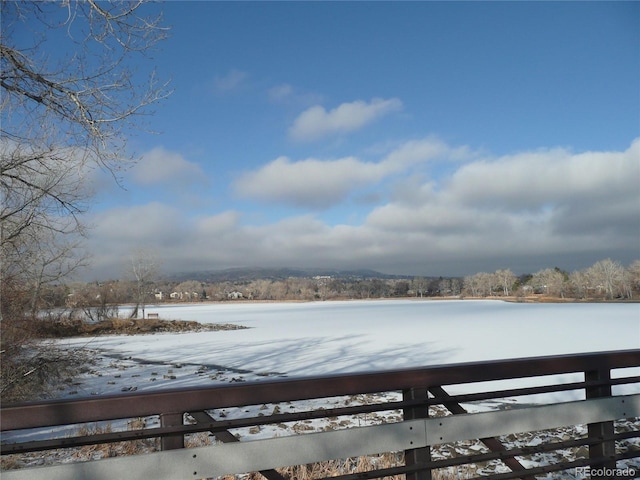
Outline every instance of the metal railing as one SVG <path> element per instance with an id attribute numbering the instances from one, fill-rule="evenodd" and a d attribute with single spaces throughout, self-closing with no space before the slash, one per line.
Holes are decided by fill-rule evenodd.
<path id="1" fill-rule="evenodd" d="M 3 433 L 26 433 L 32 428 L 51 432 L 46 439 L 1 444 L 2 456 L 160 437 L 161 451 L 85 462 L 2 471 L 3 480 L 148 478 L 163 479 L 206 478 L 260 471 L 269 480 L 286 478 L 276 468 L 390 452 L 399 452 L 399 465 L 341 476 L 345 480 L 405 475 L 408 480 L 430 480 L 436 472 L 489 462 L 499 463 L 501 468 L 478 478 L 496 479 L 534 479 L 538 475 L 572 470 L 612 478 L 619 473 L 626 478 L 640 477 L 640 376 L 630 376 L 621 369 L 640 366 L 640 350 L 608 352 L 491 361 L 367 373 L 220 385 L 209 387 L 8 405 L 0 409 L 0 427 Z M 237 432 L 272 425 L 296 425 L 341 417 L 348 418 L 375 414 L 379 424 L 342 428 L 333 420 L 325 430 L 239 442 Z M 159 417 L 158 426 L 108 431 L 53 437 L 60 426 L 153 417 Z M 519 434 L 587 424 L 583 434 L 573 433 L 571 437 L 547 442 L 513 441 Z M 185 435 L 209 431 L 221 443 L 185 449 Z M 443 446 L 470 441 L 482 442 L 484 450 L 471 449 L 446 456 Z M 329 407 L 311 402 L 354 395 L 367 396 L 367 402 L 338 402 Z M 548 453 L 572 451 L 570 458 L 550 462 Z M 531 395 L 547 395 L 547 400 L 533 404 L 524 400 Z M 478 402 L 485 407 L 488 401 L 501 407 L 487 411 L 471 407 Z M 269 415 L 248 407 L 277 405 Z M 502 380 L 510 380 L 509 388 L 499 388 Z M 519 403 L 506 401 L 515 397 L 524 397 Z M 526 385 L 512 387 L 515 378 Z M 237 410 L 243 415 L 229 415 Z"/>

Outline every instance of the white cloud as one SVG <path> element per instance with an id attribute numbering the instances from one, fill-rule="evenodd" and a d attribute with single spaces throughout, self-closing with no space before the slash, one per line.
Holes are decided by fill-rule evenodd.
<path id="1" fill-rule="evenodd" d="M 638 178 L 640 178 L 640 142 L 636 141 L 630 148 L 623 152 L 587 152 L 576 154 L 564 149 L 556 149 L 522 153 L 489 160 L 472 162 L 461 167 L 452 177 L 448 188 L 451 195 L 468 204 L 498 204 L 507 209 L 538 209 L 546 206 L 567 202 L 572 203 L 581 202 L 585 205 L 595 202 L 605 202 L 614 197 L 633 195 L 638 193 Z"/>
<path id="2" fill-rule="evenodd" d="M 189 184 L 197 183 L 201 183 L 205 177 L 203 171 L 199 165 L 185 159 L 181 154 L 169 151 L 160 146 L 142 155 L 140 159 L 134 167 L 130 171 L 133 181 L 140 185 L 155 185 L 168 183 L 181 188 Z"/>
<path id="3" fill-rule="evenodd" d="M 405 172 L 414 165 L 438 158 L 446 158 L 452 152 L 445 144 L 431 137 L 426 139 L 407 142 L 391 152 L 379 162 L 366 162 L 353 157 L 331 160 L 309 159 L 293 161 L 286 157 L 280 157 L 256 171 L 244 173 L 234 182 L 234 190 L 238 195 L 269 202 L 288 204 L 298 207 L 325 208 L 338 204 L 359 188 L 379 182 L 389 175 Z"/>
<path id="4" fill-rule="evenodd" d="M 330 224 L 311 212 L 262 224 L 251 224 L 249 213 L 229 210 L 189 219 L 184 210 L 155 203 L 134 208 L 113 210 L 94 217 L 91 245 L 98 258 L 96 267 L 107 269 L 126 256 L 133 245 L 149 245 L 162 252 L 167 272 L 223 268 L 233 266 L 297 266 L 345 268 L 367 267 L 398 273 L 430 275 L 456 275 L 507 267 L 522 273 L 556 265 L 570 270 L 587 266 L 607 256 L 627 264 L 639 256 L 640 216 L 637 181 L 640 140 L 635 141 L 627 151 L 574 153 L 559 149 L 525 152 L 505 157 L 478 159 L 469 154 L 466 163 L 449 163 L 456 170 L 445 177 L 416 181 L 406 168 L 424 160 L 455 157 L 458 149 L 426 140 L 402 145 L 375 164 L 348 157 L 327 162 L 312 159 L 296 162 L 281 157 L 245 179 L 244 187 L 269 199 L 284 195 L 278 189 L 287 189 L 286 202 L 296 201 L 310 208 L 349 194 L 352 182 L 367 184 L 393 172 L 400 172 L 396 186 L 402 193 L 371 209 L 362 224 Z"/>
<path id="5" fill-rule="evenodd" d="M 196 227 L 199 232 L 204 235 L 214 235 L 225 234 L 225 233 L 233 230 L 238 224 L 240 216 L 238 212 L 232 211 L 227 211 L 215 215 L 201 218 L 196 222 Z"/>
<path id="6" fill-rule="evenodd" d="M 214 78 L 213 85 L 217 93 L 224 93 L 229 92 L 238 88 L 242 86 L 248 77 L 248 73 L 235 69 L 231 69 L 227 74 L 223 75 L 216 75 Z"/>
<path id="7" fill-rule="evenodd" d="M 383 163 L 387 165 L 389 170 L 402 170 L 416 164 L 431 160 L 440 158 L 444 159 L 459 158 L 461 155 L 460 151 L 466 150 L 465 148 L 453 149 L 437 138 L 435 137 L 428 137 L 424 139 L 410 141 L 406 142 L 390 152 L 384 159 Z"/>
<path id="8" fill-rule="evenodd" d="M 270 100 L 275 102 L 279 102 L 284 101 L 292 96 L 294 91 L 292 86 L 288 84 L 282 84 L 273 87 L 269 89 L 268 94 Z"/>
<path id="9" fill-rule="evenodd" d="M 640 142 L 636 141 L 624 152 L 589 152 L 574 154 L 562 148 L 529 152 L 493 159 L 473 160 L 461 166 L 448 178 L 436 183 L 431 180 L 423 184 L 407 181 L 404 188 L 394 201 L 373 209 L 365 224 L 385 234 L 393 232 L 398 235 L 397 242 L 406 243 L 400 236 L 420 240 L 423 250 L 442 254 L 442 259 L 457 253 L 460 260 L 503 257 L 524 258 L 532 256 L 567 256 L 600 251 L 605 256 L 640 254 L 637 242 L 640 233 L 640 206 L 637 181 L 640 176 L 639 152 Z"/>
<path id="10" fill-rule="evenodd" d="M 311 92 L 303 91 L 289 84 L 285 83 L 274 86 L 267 91 L 268 97 L 271 102 L 300 108 L 315 104 L 322 101 L 322 96 L 319 94 Z"/>
<path id="11" fill-rule="evenodd" d="M 180 228 L 185 222 L 182 214 L 178 208 L 166 205 L 159 202 L 152 202 L 147 204 L 128 207 L 118 207 L 95 215 L 90 221 L 96 225 L 91 231 L 91 236 L 97 239 L 105 250 L 109 250 L 110 246 L 128 245 L 132 242 L 144 241 L 149 238 L 157 238 L 166 243 L 173 244 L 180 241 Z"/>
<path id="12" fill-rule="evenodd" d="M 332 134 L 348 133 L 359 129 L 385 115 L 402 109 L 402 102 L 396 98 L 387 99 L 375 98 L 368 103 L 360 100 L 349 103 L 344 103 L 329 111 L 319 105 L 313 106 L 301 113 L 294 121 L 289 130 L 289 134 L 292 139 L 302 141 L 314 140 Z"/>
<path id="13" fill-rule="evenodd" d="M 286 157 L 280 157 L 255 172 L 246 173 L 235 182 L 235 190 L 239 195 L 273 202 L 285 203 L 314 208 L 324 208 L 336 203 L 343 201 L 350 191 L 368 182 L 376 181 L 381 177 L 382 169 L 380 165 L 363 162 L 353 157 L 344 158 L 336 160 L 327 160 L 309 159 L 293 162 Z"/>

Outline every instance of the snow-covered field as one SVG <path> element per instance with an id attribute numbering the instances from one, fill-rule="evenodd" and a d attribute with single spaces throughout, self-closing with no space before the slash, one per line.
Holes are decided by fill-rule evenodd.
<path id="1" fill-rule="evenodd" d="M 193 320 L 204 323 L 230 323 L 251 327 L 243 330 L 65 339 L 58 342 L 63 347 L 85 347 L 98 354 L 99 365 L 60 392 L 61 396 L 116 393 L 128 389 L 143 390 L 201 385 L 234 380 L 251 380 L 275 376 L 296 377 L 337 373 L 370 371 L 497 359 L 640 348 L 640 304 L 599 303 L 537 304 L 482 300 L 376 300 L 300 303 L 234 303 L 147 307 L 147 313 L 158 313 L 161 319 Z"/>

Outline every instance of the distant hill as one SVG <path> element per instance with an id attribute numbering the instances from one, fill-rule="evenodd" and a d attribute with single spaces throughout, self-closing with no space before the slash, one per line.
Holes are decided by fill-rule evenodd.
<path id="1" fill-rule="evenodd" d="M 241 267 L 221 270 L 203 271 L 183 272 L 169 275 L 165 278 L 170 281 L 179 281 L 193 280 L 210 283 L 227 281 L 234 282 L 252 281 L 261 279 L 274 280 L 284 280 L 288 278 L 308 278 L 316 276 L 330 276 L 334 278 L 338 278 L 352 280 L 357 280 L 369 278 L 390 279 L 397 279 L 412 278 L 407 276 L 386 274 L 369 269 L 347 270 L 325 269 L 283 268 Z"/>

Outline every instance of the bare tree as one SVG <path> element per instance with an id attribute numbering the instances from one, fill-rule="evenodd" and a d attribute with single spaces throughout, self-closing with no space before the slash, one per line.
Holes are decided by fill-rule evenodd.
<path id="1" fill-rule="evenodd" d="M 36 239 L 36 247 L 33 252 L 32 264 L 29 266 L 26 278 L 30 290 L 31 302 L 31 315 L 34 319 L 42 306 L 42 292 L 44 287 L 58 283 L 65 279 L 78 269 L 86 265 L 84 256 L 77 253 L 80 249 L 79 240 L 75 238 L 66 238 L 46 229 L 41 232 L 42 237 Z"/>
<path id="2" fill-rule="evenodd" d="M 427 288 L 427 280 L 423 277 L 415 277 L 412 281 L 412 288 L 415 292 L 415 295 L 418 296 L 423 297 L 425 292 Z"/>
<path id="3" fill-rule="evenodd" d="M 464 291 L 471 295 L 471 296 L 476 297 L 480 295 L 480 285 L 479 278 L 478 274 L 475 274 L 464 277 L 463 283 L 463 287 Z"/>
<path id="4" fill-rule="evenodd" d="M 640 260 L 636 260 L 631 263 L 627 270 L 629 275 L 629 280 L 631 284 L 631 288 L 640 291 Z"/>
<path id="5" fill-rule="evenodd" d="M 35 237 L 32 227 L 39 232 L 44 229 L 60 234 L 81 234 L 85 231 L 80 217 L 87 209 L 91 193 L 87 186 L 92 167 L 100 166 L 117 178 L 120 170 L 131 164 L 133 157 L 126 151 L 126 137 L 137 127 L 138 117 L 149 112 L 148 106 L 167 95 L 166 85 L 158 84 L 154 70 L 143 77 L 141 72 L 133 72 L 143 63 L 135 61 L 135 56 L 145 56 L 154 45 L 166 35 L 158 15 L 143 15 L 146 2 L 112 1 L 106 2 L 66 0 L 61 2 L 11 1 L 0 2 L 2 28 L 0 35 L 0 75 L 2 124 L 0 128 L 0 186 L 2 194 L 2 207 L 0 213 L 0 245 L 4 257 L 13 259 L 26 242 L 21 237 Z"/>
<path id="6" fill-rule="evenodd" d="M 114 288 L 114 284 L 110 282 L 102 283 L 97 282 L 83 285 L 75 290 L 73 295 L 75 308 L 80 309 L 83 315 L 83 321 L 98 322 L 113 318 L 118 317 L 119 308 L 119 304 L 117 292 Z"/>
<path id="7" fill-rule="evenodd" d="M 17 345 L 25 341 L 24 330 L 25 312 L 35 313 L 42 284 L 61 280 L 83 263 L 82 256 L 75 260 L 85 227 L 81 219 L 91 199 L 90 180 L 92 169 L 103 168 L 119 182 L 121 170 L 132 164 L 134 156 L 127 150 L 127 136 L 139 127 L 140 116 L 151 113 L 149 107 L 169 94 L 165 84 L 158 82 L 154 69 L 145 72 L 143 59 L 148 56 L 156 43 L 167 35 L 155 7 L 146 5 L 147 1 L 103 1 L 89 0 L 48 2 L 26 1 L 0 1 L 0 112 L 3 116 L 0 128 L 0 253 L 2 260 L 0 265 L 2 340 L 2 389 L 5 394 L 4 374 L 13 367 L 12 359 L 19 357 L 6 345 Z M 7 328 L 7 320 L 21 326 Z"/>
<path id="8" fill-rule="evenodd" d="M 596 287 L 603 289 L 607 298 L 612 299 L 616 294 L 621 294 L 622 286 L 624 279 L 624 267 L 619 263 L 610 259 L 606 259 L 598 262 L 588 269 L 588 273 L 593 279 Z"/>
<path id="9" fill-rule="evenodd" d="M 248 286 L 248 290 L 252 293 L 253 297 L 263 300 L 269 300 L 274 298 L 274 283 L 272 280 L 264 279 L 258 279 L 251 282 Z"/>
<path id="10" fill-rule="evenodd" d="M 569 281 L 571 286 L 573 287 L 574 295 L 581 299 L 587 297 L 590 285 L 590 279 L 588 274 L 584 271 L 573 271 L 569 276 Z"/>
<path id="11" fill-rule="evenodd" d="M 0 2 L 2 28 L 0 32 L 0 75 L 2 124 L 0 128 L 0 186 L 2 197 L 0 212 L 0 247 L 3 259 L 2 279 L 22 280 L 16 272 L 27 273 L 29 265 L 37 265 L 70 253 L 85 230 L 80 218 L 87 208 L 91 194 L 87 186 L 92 166 L 101 166 L 117 177 L 117 172 L 129 164 L 133 158 L 126 152 L 126 137 L 139 116 L 149 112 L 148 107 L 168 94 L 165 85 L 158 84 L 154 70 L 144 78 L 132 69 L 139 66 L 132 57 L 146 55 L 154 45 L 166 35 L 166 30 L 160 27 L 160 15 L 142 15 L 146 2 L 113 1 L 105 2 L 67 0 L 62 2 L 8 1 Z M 57 240 L 53 244 L 62 246 L 62 252 L 52 252 L 50 238 L 53 234 L 76 236 L 71 242 Z M 40 256 L 40 262 L 30 261 L 35 256 Z"/>
<path id="12" fill-rule="evenodd" d="M 2 203 L 0 207 L 0 251 L 3 260 L 0 269 L 0 275 L 4 283 L 12 283 L 18 288 L 23 288 L 31 292 L 30 311 L 35 314 L 41 285 L 59 281 L 85 263 L 79 247 L 85 229 L 77 217 L 85 208 L 87 193 L 83 183 L 82 170 L 72 155 L 64 159 L 50 150 L 44 153 L 2 138 L 0 142 L 0 189 L 2 193 Z M 7 313 L 7 305 L 3 301 L 2 316 Z"/>
<path id="13" fill-rule="evenodd" d="M 144 319 L 145 316 L 145 299 L 150 293 L 150 288 L 151 282 L 155 280 L 159 272 L 159 262 L 157 257 L 151 250 L 144 248 L 140 248 L 133 251 L 130 259 L 131 267 L 131 271 L 135 283 L 136 295 L 136 304 L 130 318 L 137 318 L 140 310 Z"/>
<path id="14" fill-rule="evenodd" d="M 498 286 L 502 287 L 504 296 L 510 295 L 513 284 L 515 283 L 516 277 L 510 269 L 504 269 L 495 271 L 495 275 L 497 282 Z"/>
<path id="15" fill-rule="evenodd" d="M 439 280 L 438 285 L 438 289 L 440 296 L 447 296 L 451 295 L 451 280 L 448 278 L 443 278 Z"/>
<path id="16" fill-rule="evenodd" d="M 486 296 L 493 296 L 495 285 L 496 287 L 496 277 L 494 273 L 481 272 L 476 274 L 478 281 L 479 291 L 481 295 Z"/>
<path id="17" fill-rule="evenodd" d="M 3 127 L 3 133 L 20 143 L 41 147 L 43 138 L 50 138 L 56 148 L 78 146 L 90 152 L 95 160 L 109 169 L 116 169 L 126 156 L 122 133 L 134 125 L 132 121 L 137 114 L 147 113 L 147 107 L 166 95 L 165 85 L 159 84 L 154 71 L 149 72 L 145 80 L 141 80 L 139 73 L 134 74 L 135 56 L 148 54 L 157 42 L 166 36 L 166 30 L 160 26 L 160 15 L 144 15 L 146 1 L 73 1 L 68 0 L 60 2 L 2 1 L 2 33 L 0 45 L 2 72 L 0 82 L 3 92 L 3 113 L 10 115 Z"/>
<path id="18" fill-rule="evenodd" d="M 547 268 L 537 272 L 534 274 L 529 283 L 535 288 L 541 290 L 548 295 L 555 295 L 564 298 L 566 289 L 566 280 L 564 274 L 558 269 Z"/>

